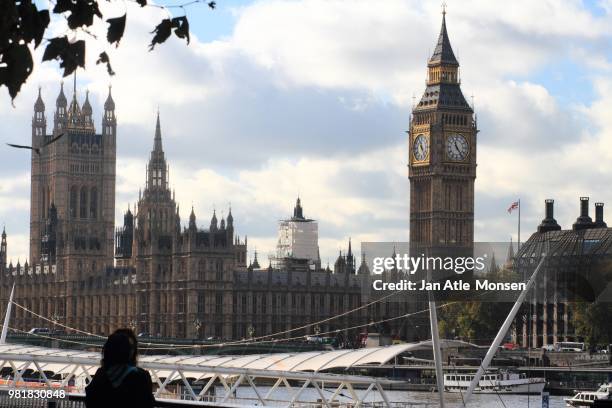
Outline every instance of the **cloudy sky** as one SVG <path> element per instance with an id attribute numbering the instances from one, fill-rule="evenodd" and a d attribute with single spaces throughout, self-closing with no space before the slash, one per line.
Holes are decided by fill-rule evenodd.
<path id="1" fill-rule="evenodd" d="M 226 214 L 230 201 L 239 235 L 249 237 L 249 250 L 267 254 L 274 248 L 278 220 L 290 214 L 297 194 L 302 197 L 306 216 L 318 219 L 322 262 L 332 261 L 348 241 L 407 241 L 408 235 L 407 139 L 406 134 L 413 97 L 419 98 L 424 89 L 427 59 L 435 44 L 440 26 L 440 2 L 415 0 L 274 0 L 246 1 L 218 0 L 217 11 L 199 3 L 186 9 L 193 33 L 191 45 L 174 37 L 151 52 L 146 51 L 153 27 L 167 14 L 159 8 L 101 4 L 117 16 L 127 11 L 128 29 L 120 47 L 109 52 L 117 75 L 109 79 L 104 68 L 94 64 L 98 45 L 90 40 L 87 71 L 78 72 L 79 96 L 89 89 L 98 124 L 108 85 L 112 83 L 118 118 L 117 221 L 130 202 L 134 203 L 145 180 L 145 162 L 152 147 L 156 109 L 160 108 L 164 146 L 171 168 L 171 180 L 185 220 L 193 203 L 200 226 L 208 225 L 213 209 Z M 505 213 L 510 202 L 522 199 L 523 239 L 536 228 L 543 214 L 543 199 L 556 198 L 556 219 L 567 228 L 577 217 L 579 195 L 612 204 L 612 1 L 543 0 L 533 1 L 448 0 L 447 24 L 453 48 L 461 63 L 462 88 L 467 98 L 473 95 L 479 122 L 475 239 L 480 241 L 516 239 L 516 216 Z M 10 259 L 26 259 L 29 228 L 29 156 L 2 148 L 0 152 L 0 222 L 7 225 Z M 51 118 L 61 76 L 57 63 L 39 64 L 12 108 L 5 88 L 0 89 L 0 142 L 29 142 L 32 107 L 39 84 Z M 64 30 L 59 23 L 52 28 L 57 32 Z M 104 23 L 95 29 L 104 34 Z"/>

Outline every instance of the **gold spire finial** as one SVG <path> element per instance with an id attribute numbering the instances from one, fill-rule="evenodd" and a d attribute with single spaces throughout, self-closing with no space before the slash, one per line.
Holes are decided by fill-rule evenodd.
<path id="1" fill-rule="evenodd" d="M 444 1 L 442 4 L 442 14 L 445 15 L 446 13 L 447 3 Z"/>

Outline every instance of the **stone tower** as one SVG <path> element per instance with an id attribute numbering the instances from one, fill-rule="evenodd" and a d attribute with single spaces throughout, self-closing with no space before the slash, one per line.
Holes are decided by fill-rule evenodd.
<path id="1" fill-rule="evenodd" d="M 134 248 L 133 253 L 138 256 L 156 256 L 162 254 L 171 253 L 173 240 L 180 231 L 177 231 L 177 222 L 178 218 L 177 207 L 169 187 L 169 169 L 162 146 L 162 137 L 159 113 L 158 112 L 153 146 L 146 171 L 146 184 L 145 189 L 138 202 L 136 217 Z"/>
<path id="2" fill-rule="evenodd" d="M 411 251 L 437 252 L 446 256 L 471 256 L 473 245 L 474 195 L 474 183 L 476 175 L 476 144 L 477 128 L 473 111 L 463 95 L 460 86 L 459 64 L 453 52 L 446 29 L 445 12 L 443 12 L 442 25 L 437 44 L 428 64 L 427 86 L 421 99 L 413 109 L 409 134 L 410 225 L 410 237 Z"/>
<path id="3" fill-rule="evenodd" d="M 113 265 L 114 238 L 116 151 L 116 130 L 115 105 L 109 90 L 102 122 L 102 132 L 97 134 L 93 121 L 93 111 L 87 94 L 81 108 L 77 99 L 76 84 L 69 107 L 62 84 L 57 100 L 52 132 L 48 135 L 44 104 L 40 94 L 34 106 L 34 116 L 32 122 L 32 146 L 39 148 L 41 153 L 32 152 L 31 163 L 30 258 L 32 267 L 44 272 L 55 271 L 67 280 L 81 279 L 92 275 L 105 267 Z M 47 146 L 45 144 L 61 135 L 58 140 Z"/>

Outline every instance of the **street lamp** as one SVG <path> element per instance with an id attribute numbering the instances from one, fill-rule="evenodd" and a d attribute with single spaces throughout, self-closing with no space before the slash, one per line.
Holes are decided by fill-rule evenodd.
<path id="1" fill-rule="evenodd" d="M 254 337 L 255 333 L 255 328 L 253 326 L 249 326 L 247 330 L 248 336 L 252 339 Z"/>
<path id="2" fill-rule="evenodd" d="M 196 331 L 196 338 L 200 338 L 200 329 L 202 326 L 202 322 L 198 319 L 200 318 L 196 318 L 193 322 L 194 327 Z"/>
<path id="3" fill-rule="evenodd" d="M 133 319 L 131 321 L 130 319 L 129 326 L 132 331 L 135 331 L 137 326 L 137 322 Z"/>

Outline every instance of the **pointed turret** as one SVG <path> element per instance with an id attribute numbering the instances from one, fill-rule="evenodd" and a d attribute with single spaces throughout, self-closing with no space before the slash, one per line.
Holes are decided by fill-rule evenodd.
<path id="1" fill-rule="evenodd" d="M 44 141 L 44 136 L 45 138 L 47 130 L 46 128 L 45 105 L 42 99 L 41 92 L 41 86 L 38 89 L 38 96 L 36 100 L 34 106 L 34 114 L 32 120 L 32 146 L 37 147 L 41 146 Z"/>
<path id="2" fill-rule="evenodd" d="M 252 268 L 255 269 L 260 269 L 260 265 L 258 261 L 258 254 L 256 250 L 254 252 L 254 259 L 251 265 Z"/>
<path id="3" fill-rule="evenodd" d="M 229 212 L 227 218 L 227 226 L 228 228 L 233 227 L 233 216 L 231 210 L 231 205 L 229 208 Z"/>
<path id="4" fill-rule="evenodd" d="M 226 223 L 224 218 L 222 216 L 220 223 L 220 230 L 225 230 L 226 226 Z"/>
<path id="5" fill-rule="evenodd" d="M 298 197 L 296 201 L 296 204 L 294 208 L 293 216 L 293 220 L 304 220 L 303 211 L 303 209 L 301 205 L 301 200 L 299 196 Z"/>
<path id="6" fill-rule="evenodd" d="M 197 229 L 196 220 L 196 216 L 194 211 L 194 207 L 192 205 L 192 208 L 189 219 L 189 230 L 192 231 L 196 231 Z"/>
<path id="7" fill-rule="evenodd" d="M 158 109 L 156 121 L 156 125 L 154 141 L 154 152 L 162 152 L 163 154 L 162 139 L 161 134 L 160 115 L 159 111 Z"/>
<path id="8" fill-rule="evenodd" d="M 175 224 L 176 233 L 179 234 L 180 234 L 181 230 L 181 222 L 179 205 L 177 205 L 176 210 L 176 215 L 175 219 L 176 225 Z"/>
<path id="9" fill-rule="evenodd" d="M 41 94 L 41 88 L 39 85 L 38 92 L 38 96 L 36 101 L 35 102 L 34 107 L 34 111 L 37 112 L 44 112 L 45 110 L 45 105 L 42 99 Z"/>
<path id="10" fill-rule="evenodd" d="M 210 231 L 213 232 L 218 230 L 218 227 L 216 214 L 216 210 L 213 210 L 213 215 L 211 219 L 210 226 Z"/>
<path id="11" fill-rule="evenodd" d="M 443 15 L 441 28 L 437 43 L 432 56 L 431 57 L 428 64 L 430 65 L 434 65 L 442 63 L 452 65 L 459 65 L 451 46 L 449 37 L 447 32 L 445 16 L 447 15 L 445 9 L 442 14 Z"/>
<path id="12" fill-rule="evenodd" d="M 162 145 L 162 139 L 159 110 L 157 113 L 156 126 L 154 138 L 154 145 L 147 168 L 147 188 L 159 188 L 167 191 L 169 197 L 170 193 L 168 183 L 168 167 L 165 158 L 165 156 Z"/>
<path id="13" fill-rule="evenodd" d="M 361 263 L 357 272 L 358 275 L 369 275 L 370 273 L 370 271 L 366 261 L 366 256 L 365 252 L 362 252 L 361 257 Z"/>
<path id="14" fill-rule="evenodd" d="M 105 111 L 114 111 L 115 109 L 115 103 L 112 96 L 112 88 L 110 85 L 108 89 L 109 89 L 107 98 L 104 104 L 104 107 Z"/>
<path id="15" fill-rule="evenodd" d="M 104 113 L 102 121 L 102 134 L 109 138 L 111 143 L 114 144 L 116 143 L 116 128 L 117 120 L 115 114 L 115 105 L 114 101 L 112 97 L 112 88 L 113 87 L 109 86 L 108 91 L 108 95 L 106 100 L 104 104 Z"/>
<path id="16" fill-rule="evenodd" d="M 66 108 L 67 106 L 67 99 L 64 92 L 64 84 L 62 80 L 60 88 L 60 91 L 57 98 L 56 99 L 56 107 L 59 108 Z"/>
<path id="17" fill-rule="evenodd" d="M 130 208 L 128 206 L 128 209 L 126 213 L 124 215 L 124 226 L 133 226 L 133 220 L 134 218 Z"/>
<path id="18" fill-rule="evenodd" d="M 489 268 L 489 275 L 495 276 L 499 271 L 499 268 L 497 264 L 495 256 L 495 252 L 493 252 Z"/>
<path id="19" fill-rule="evenodd" d="M 66 97 L 64 93 L 63 80 L 60 87 L 60 91 L 56 99 L 56 109 L 54 117 L 54 126 L 56 131 L 60 129 L 64 126 L 66 118 L 67 101 Z"/>
<path id="20" fill-rule="evenodd" d="M 339 255 L 334 265 L 334 273 L 343 273 L 345 272 L 346 260 L 344 256 L 343 257 L 342 252 L 340 249 L 339 254 Z"/>
<path id="21" fill-rule="evenodd" d="M 438 108 L 467 111 L 471 113 L 472 109 L 465 99 L 459 86 L 460 82 L 459 75 L 459 64 L 452 49 L 446 27 L 446 13 L 444 10 L 443 15 L 441 28 L 437 43 L 432 55 L 428 62 L 428 70 L 427 87 L 421 100 L 415 108 L 413 114 L 421 110 L 428 110 L 434 108 Z M 452 124 L 461 124 L 461 122 Z"/>
<path id="22" fill-rule="evenodd" d="M 350 269 L 354 272 L 355 265 L 355 261 L 352 250 L 352 245 L 351 238 L 349 238 L 348 249 L 346 257 L 346 263 L 349 268 Z"/>
<path id="23" fill-rule="evenodd" d="M 89 126 L 93 125 L 92 116 L 92 107 L 89 100 L 89 90 L 87 90 L 86 93 L 86 97 L 81 110 L 82 118 L 83 123 Z"/>
<path id="24" fill-rule="evenodd" d="M 68 123 L 71 125 L 78 125 L 81 121 L 81 109 L 78 102 L 76 89 L 74 89 L 72 98 L 67 114 Z"/>

